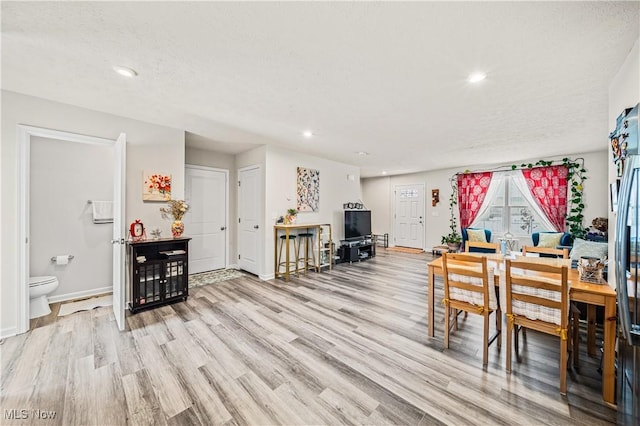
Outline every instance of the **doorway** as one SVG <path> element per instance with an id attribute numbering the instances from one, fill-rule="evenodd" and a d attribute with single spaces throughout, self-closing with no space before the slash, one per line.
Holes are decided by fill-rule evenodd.
<path id="1" fill-rule="evenodd" d="M 395 245 L 400 246 L 413 248 L 424 249 L 424 214 L 425 210 L 424 197 L 425 188 L 423 184 L 413 184 L 411 185 L 396 185 L 394 192 L 395 196 L 394 233 L 394 239 Z"/>
<path id="2" fill-rule="evenodd" d="M 110 287 L 113 293 L 113 309 L 117 325 L 120 330 L 124 329 L 125 287 L 124 274 L 124 227 L 122 223 L 124 212 L 124 177 L 126 142 L 126 137 L 122 133 L 117 140 L 113 140 L 23 125 L 19 125 L 17 134 L 19 154 L 18 179 L 19 206 L 17 251 L 18 257 L 18 282 L 16 314 L 17 318 L 17 333 L 23 333 L 29 330 L 29 290 L 31 237 L 30 232 L 30 159 L 31 143 L 33 138 L 44 138 L 58 141 L 97 145 L 110 148 L 113 152 L 113 194 L 113 223 L 110 243 L 113 244 L 113 278 Z"/>
<path id="3" fill-rule="evenodd" d="M 228 266 L 228 170 L 191 165 L 187 165 L 185 169 L 185 197 L 190 204 L 189 212 L 183 219 L 191 237 L 189 253 L 189 273 L 191 274 L 225 268 Z"/>
<path id="4" fill-rule="evenodd" d="M 260 260 L 262 256 L 262 236 L 260 226 L 262 215 L 262 183 L 261 170 L 260 166 L 251 166 L 238 170 L 238 262 L 239 268 L 256 275 L 260 275 L 260 269 L 261 265 Z"/>

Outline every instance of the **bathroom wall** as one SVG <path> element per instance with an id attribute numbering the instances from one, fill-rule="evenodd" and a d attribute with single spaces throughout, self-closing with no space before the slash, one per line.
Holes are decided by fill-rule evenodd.
<path id="1" fill-rule="evenodd" d="M 114 147 L 86 144 L 35 137 L 31 139 L 30 158 L 30 276 L 55 275 L 59 281 L 59 286 L 49 297 L 51 302 L 70 299 L 112 290 L 112 224 L 93 224 L 92 207 L 87 200 L 98 200 L 111 201 L 113 193 L 113 173 Z M 57 265 L 51 261 L 52 256 L 72 254 L 74 258 L 66 265 Z"/>
<path id="2" fill-rule="evenodd" d="M 17 283 L 18 260 L 17 253 L 21 246 L 18 240 L 17 224 L 18 204 L 18 149 L 16 133 L 17 125 L 21 124 L 105 138 L 115 140 L 121 132 L 127 134 L 126 187 L 126 209 L 124 223 L 126 227 L 136 218 L 140 218 L 149 230 L 159 226 L 165 235 L 170 235 L 170 221 L 161 218 L 159 209 L 164 203 L 142 201 L 143 170 L 153 170 L 171 174 L 173 179 L 173 198 L 184 198 L 185 131 L 152 124 L 114 115 L 1 90 L 1 107 L 2 127 L 1 132 L 2 156 L 0 160 L 1 188 L 1 205 L 0 242 L 3 254 L 0 275 L 0 338 L 17 333 Z"/>

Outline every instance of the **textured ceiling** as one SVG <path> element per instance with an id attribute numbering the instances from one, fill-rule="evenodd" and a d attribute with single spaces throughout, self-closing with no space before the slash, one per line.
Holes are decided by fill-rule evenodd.
<path id="1" fill-rule="evenodd" d="M 639 37 L 640 1 L 628 2 L 348 2 L 159 2 L 79 2 L 45 3 L 2 2 L 2 89 L 18 92 L 186 130 L 189 145 L 235 153 L 266 142 L 361 167 L 363 176 L 378 175 L 384 169 L 391 174 L 480 164 L 501 163 L 603 149 L 606 144 L 608 130 L 608 85 Z M 136 79 L 124 79 L 113 72 L 112 65 L 127 65 L 140 73 Z M 488 78 L 476 86 L 465 82 L 469 73 L 479 69 L 487 72 Z M 317 134 L 310 140 L 302 139 L 301 132 L 309 127 Z"/>

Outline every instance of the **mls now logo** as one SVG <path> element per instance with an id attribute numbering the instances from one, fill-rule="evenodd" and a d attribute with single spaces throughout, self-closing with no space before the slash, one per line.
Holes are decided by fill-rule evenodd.
<path id="1" fill-rule="evenodd" d="M 9 410 L 4 410 L 4 418 L 7 420 L 19 420 L 28 419 L 29 417 L 29 410 L 23 409 L 11 409 Z"/>
<path id="2" fill-rule="evenodd" d="M 56 411 L 51 411 L 36 409 L 32 410 L 22 409 L 11 409 L 7 410 L 4 410 L 4 420 L 25 420 L 31 418 L 41 420 L 53 420 L 56 416 Z"/>

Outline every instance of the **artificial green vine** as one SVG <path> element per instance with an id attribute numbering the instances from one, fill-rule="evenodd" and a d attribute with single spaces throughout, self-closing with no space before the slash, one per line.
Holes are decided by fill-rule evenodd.
<path id="1" fill-rule="evenodd" d="M 586 170 L 584 167 L 584 159 L 581 158 L 573 160 L 566 157 L 561 160 L 562 165 L 566 166 L 568 170 L 568 174 L 567 179 L 570 184 L 570 188 L 571 194 L 569 198 L 569 211 L 565 219 L 566 223 L 573 238 L 584 238 L 587 231 L 583 225 L 583 211 L 585 207 L 583 200 L 583 184 L 587 177 L 585 176 Z M 514 170 L 518 168 L 531 168 L 539 166 L 551 166 L 555 161 L 540 160 L 535 163 L 524 163 L 519 166 L 513 164 L 510 169 Z"/>
<path id="2" fill-rule="evenodd" d="M 449 199 L 450 219 L 450 223 L 449 227 L 451 231 L 448 235 L 442 236 L 441 243 L 444 244 L 450 243 L 451 244 L 460 244 L 462 240 L 462 236 L 458 233 L 457 228 L 457 223 L 456 218 L 454 212 L 454 206 L 458 204 L 457 197 L 457 181 L 453 177 L 450 181 L 452 190 Z"/>

